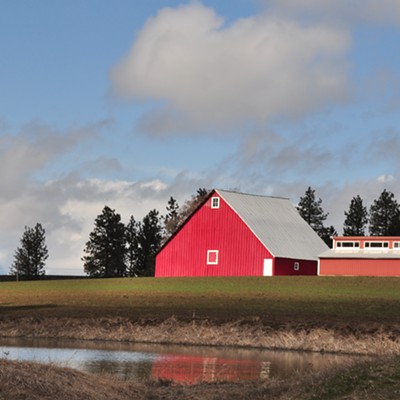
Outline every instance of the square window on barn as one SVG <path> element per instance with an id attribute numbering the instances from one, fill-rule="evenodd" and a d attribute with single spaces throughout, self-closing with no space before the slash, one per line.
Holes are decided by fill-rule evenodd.
<path id="1" fill-rule="evenodd" d="M 219 251 L 217 250 L 208 250 L 207 253 L 207 264 L 210 265 L 217 265 L 218 263 L 218 259 Z"/>
<path id="2" fill-rule="evenodd" d="M 300 268 L 299 262 L 294 262 L 294 271 L 299 271 L 299 266 Z"/>
<path id="3" fill-rule="evenodd" d="M 216 209 L 218 209 L 220 205 L 220 198 L 218 197 L 212 197 L 211 202 L 211 208 Z"/>
<path id="4" fill-rule="evenodd" d="M 393 242 L 393 248 L 396 250 L 400 250 L 400 242 L 396 241 L 397 242 Z"/>

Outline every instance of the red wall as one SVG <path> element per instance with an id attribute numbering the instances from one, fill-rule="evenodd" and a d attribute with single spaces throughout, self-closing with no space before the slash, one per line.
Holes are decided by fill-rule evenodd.
<path id="1" fill-rule="evenodd" d="M 219 209 L 211 209 L 211 197 L 207 202 L 200 208 L 163 249 L 159 253 L 156 260 L 156 266 L 155 277 L 211 276 L 263 276 L 263 259 L 273 257 L 239 217 L 221 197 Z M 207 250 L 219 250 L 219 260 L 218 265 L 207 265 Z"/>
<path id="2" fill-rule="evenodd" d="M 292 259 L 276 258 L 275 261 L 274 275 L 277 276 L 300 275 L 317 275 L 318 262 L 309 260 L 296 260 Z M 294 270 L 294 265 L 295 261 L 299 263 L 299 270 Z"/>
<path id="3" fill-rule="evenodd" d="M 336 275 L 359 276 L 400 276 L 400 259 L 320 259 L 320 275 Z"/>

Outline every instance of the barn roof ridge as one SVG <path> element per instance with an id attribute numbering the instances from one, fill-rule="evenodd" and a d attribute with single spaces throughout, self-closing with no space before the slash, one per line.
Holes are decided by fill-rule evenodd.
<path id="1" fill-rule="evenodd" d="M 260 194 L 256 194 L 243 192 L 234 190 L 230 190 L 214 188 L 211 192 L 215 191 L 216 192 L 237 194 L 240 195 L 256 197 L 268 198 L 277 199 L 289 200 L 290 202 L 290 198 L 281 196 L 275 196 Z"/>

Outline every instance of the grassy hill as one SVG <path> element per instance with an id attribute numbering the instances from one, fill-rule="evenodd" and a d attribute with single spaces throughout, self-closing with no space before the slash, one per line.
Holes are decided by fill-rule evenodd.
<path id="1" fill-rule="evenodd" d="M 50 310 L 52 314 L 77 316 L 108 314 L 138 317 L 151 315 L 155 318 L 165 319 L 172 315 L 182 319 L 199 318 L 208 318 L 223 321 L 241 318 L 255 318 L 272 321 L 283 321 L 288 320 L 315 323 L 322 320 L 326 323 L 332 321 L 353 322 L 372 321 L 384 323 L 400 323 L 400 278 L 346 277 L 219 277 L 215 278 L 158 278 L 87 279 L 77 280 L 19 282 L 0 282 L 0 309 L 3 313 L 12 311 L 13 315 L 24 315 L 34 309 L 36 313 L 43 315 Z"/>

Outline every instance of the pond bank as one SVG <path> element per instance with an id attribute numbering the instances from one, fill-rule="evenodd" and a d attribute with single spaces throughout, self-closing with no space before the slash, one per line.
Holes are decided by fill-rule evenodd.
<path id="1" fill-rule="evenodd" d="M 167 381 L 148 381 L 137 383 L 119 381 L 108 376 L 90 375 L 65 368 L 0 359 L 0 400 L 17 399 L 44 400 L 64 399 L 75 400 L 126 400 L 130 399 L 143 400 L 163 399 L 168 400 L 190 399 L 195 400 L 218 400 L 223 399 L 238 400 L 251 398 L 253 400 L 287 400 L 291 399 L 306 400 L 330 399 L 335 400 L 351 399 L 358 400 L 397 399 L 400 392 L 400 357 L 391 357 L 356 365 L 352 365 L 323 374 L 312 374 L 301 378 L 294 375 L 291 379 L 262 381 L 257 384 L 253 382 L 186 385 L 173 384 Z"/>
<path id="2" fill-rule="evenodd" d="M 289 350 L 375 355 L 400 354 L 400 336 L 397 329 L 387 329 L 379 328 L 364 330 L 359 329 L 353 330 L 346 327 L 305 327 L 283 326 L 277 329 L 264 324 L 256 320 L 238 320 L 222 323 L 215 323 L 207 319 L 203 320 L 181 321 L 173 316 L 163 321 L 154 321 L 148 320 L 134 321 L 124 317 L 92 318 L 46 317 L 41 318 L 33 317 L 24 317 L 0 320 L 0 336 L 6 337 L 54 338 L 65 339 L 119 341 L 150 343 L 164 343 L 194 345 L 249 347 Z"/>

